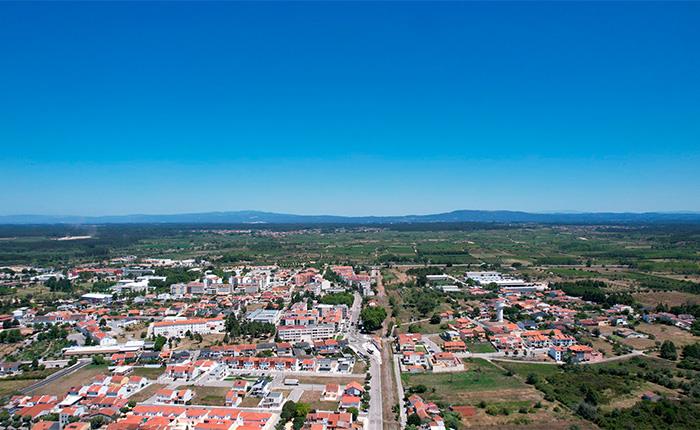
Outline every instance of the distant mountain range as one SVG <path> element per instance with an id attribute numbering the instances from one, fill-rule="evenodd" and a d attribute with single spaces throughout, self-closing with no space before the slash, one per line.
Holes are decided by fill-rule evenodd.
<path id="1" fill-rule="evenodd" d="M 465 222 L 511 223 L 663 223 L 700 222 L 700 212 L 668 212 L 622 213 L 606 212 L 584 213 L 534 213 L 515 211 L 456 210 L 452 212 L 422 215 L 379 216 L 296 215 L 256 211 L 238 211 L 159 215 L 145 215 L 141 214 L 110 216 L 62 216 L 40 215 L 10 215 L 0 216 L 0 224 L 101 224 L 172 223 L 230 224 L 248 224 L 257 223 L 280 224 L 383 224 L 408 223 Z"/>

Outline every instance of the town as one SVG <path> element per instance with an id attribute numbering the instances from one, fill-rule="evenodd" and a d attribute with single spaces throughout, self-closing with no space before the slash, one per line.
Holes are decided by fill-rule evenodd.
<path id="1" fill-rule="evenodd" d="M 535 277 L 516 265 L 498 268 L 445 265 L 350 265 L 307 263 L 295 266 L 221 263 L 200 258 L 178 259 L 126 255 L 99 262 L 53 267 L 18 265 L 2 268 L 2 288 L 15 298 L 3 302 L 0 386 L 5 399 L 0 421 L 5 428 L 55 430 L 168 430 L 269 430 L 274 429 L 319 430 L 403 428 L 437 430 L 477 427 L 492 419 L 535 426 L 556 418 L 578 428 L 587 428 L 586 403 L 570 405 L 550 392 L 556 384 L 550 371 L 590 365 L 608 366 L 641 360 L 675 360 L 684 344 L 683 359 L 692 364 L 699 344 L 676 342 L 698 335 L 697 310 L 641 306 L 622 293 L 602 293 L 595 281 L 564 282 L 550 271 Z M 672 379 L 662 380 L 654 373 L 647 378 L 653 389 L 627 392 L 628 398 L 652 403 L 670 394 L 667 387 L 679 387 Z M 684 391 L 696 390 L 695 375 L 688 373 Z M 59 295 L 50 301 L 38 299 L 40 290 Z M 510 392 L 518 401 L 516 409 L 500 391 Z"/>

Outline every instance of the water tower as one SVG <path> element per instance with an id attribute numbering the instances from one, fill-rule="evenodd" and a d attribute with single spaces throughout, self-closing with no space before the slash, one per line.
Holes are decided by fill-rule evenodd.
<path id="1" fill-rule="evenodd" d="M 504 303 L 500 301 L 496 303 L 496 320 L 499 322 L 503 322 L 503 315 Z"/>

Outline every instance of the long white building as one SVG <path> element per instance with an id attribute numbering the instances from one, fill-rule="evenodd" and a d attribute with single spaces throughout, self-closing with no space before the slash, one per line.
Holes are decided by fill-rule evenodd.
<path id="1" fill-rule="evenodd" d="M 279 338 L 284 341 L 295 342 L 312 342 L 318 340 L 323 340 L 332 338 L 337 334 L 337 330 L 333 325 L 325 324 L 312 324 L 310 325 L 299 325 L 279 326 L 277 333 Z"/>
<path id="2" fill-rule="evenodd" d="M 160 335 L 167 338 L 176 337 L 180 338 L 185 336 L 188 331 L 193 334 L 197 333 L 201 335 L 212 334 L 219 334 L 225 332 L 225 320 L 222 318 L 197 318 L 195 319 L 182 319 L 162 321 L 153 323 L 152 328 L 152 333 L 156 336 Z"/>

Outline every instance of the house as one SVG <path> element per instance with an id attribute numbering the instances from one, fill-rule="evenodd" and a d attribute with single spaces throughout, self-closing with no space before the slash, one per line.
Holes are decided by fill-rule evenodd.
<path id="1" fill-rule="evenodd" d="M 239 405 L 246 393 L 234 389 L 230 389 L 226 394 L 225 399 L 225 406 L 230 407 L 235 407 Z"/>
<path id="2" fill-rule="evenodd" d="M 557 346 L 553 346 L 548 349 L 548 354 L 551 358 L 557 362 L 560 362 L 564 360 L 564 354 L 566 353 L 566 349 L 565 347 Z"/>
<path id="3" fill-rule="evenodd" d="M 398 352 L 413 351 L 417 350 L 415 349 L 416 343 L 422 342 L 422 335 L 414 333 L 410 333 L 406 334 L 399 334 L 397 342 Z"/>
<path id="4" fill-rule="evenodd" d="M 183 405 L 190 403 L 194 396 L 194 392 L 189 389 L 176 390 L 166 389 L 160 389 L 156 394 L 156 403 L 172 404 Z"/>
<path id="5" fill-rule="evenodd" d="M 573 345 L 568 347 L 568 351 L 571 355 L 571 358 L 574 363 L 587 362 L 593 362 L 598 361 L 602 359 L 602 354 L 594 350 L 590 347 L 585 345 Z"/>
<path id="6" fill-rule="evenodd" d="M 465 342 L 464 342 L 460 340 L 457 340 L 453 341 L 445 341 L 443 345 L 443 349 L 448 352 L 466 352 L 467 348 Z"/>
<path id="7" fill-rule="evenodd" d="M 322 401 L 337 401 L 340 394 L 340 386 L 337 384 L 326 384 L 326 385 L 322 394 Z"/>
<path id="8" fill-rule="evenodd" d="M 444 368 L 449 367 L 459 367 L 463 368 L 462 361 L 451 352 L 441 352 L 433 355 L 432 357 L 433 363 L 433 367 L 440 367 Z"/>
<path id="9" fill-rule="evenodd" d="M 345 395 L 356 396 L 362 396 L 365 392 L 363 385 L 356 381 L 352 381 L 346 385 L 343 392 Z"/>
<path id="10" fill-rule="evenodd" d="M 401 358 L 401 363 L 407 366 L 427 366 L 428 364 L 426 353 L 421 351 L 422 352 L 410 351 L 404 351 Z"/>
<path id="11" fill-rule="evenodd" d="M 279 392 L 268 392 L 262 400 L 258 406 L 264 408 L 269 408 L 273 409 L 281 407 L 284 401 L 284 397 L 283 393 Z"/>
<path id="12" fill-rule="evenodd" d="M 55 421 L 39 421 L 32 426 L 32 430 L 60 430 L 60 426 L 59 422 Z"/>
<path id="13" fill-rule="evenodd" d="M 63 430 L 90 430 L 91 426 L 89 422 L 83 422 L 80 421 L 76 422 L 70 423 L 63 426 Z"/>
<path id="14" fill-rule="evenodd" d="M 271 380 L 265 377 L 261 377 L 255 382 L 251 388 L 250 392 L 250 396 L 257 397 L 263 397 L 269 393 L 270 391 Z"/>
<path id="15" fill-rule="evenodd" d="M 19 367 L 20 363 L 16 362 L 12 362 L 2 361 L 4 362 L 0 362 L 0 375 L 11 375 L 15 374 L 19 371 Z"/>
<path id="16" fill-rule="evenodd" d="M 340 410 L 346 410 L 353 407 L 359 410 L 361 402 L 361 398 L 357 396 L 353 396 L 345 394 L 345 395 L 341 396 L 339 407 Z"/>
<path id="17" fill-rule="evenodd" d="M 306 430 L 334 430 L 351 429 L 353 424 L 352 415 L 346 412 L 334 412 L 317 411 L 317 412 L 308 414 L 303 429 Z"/>

